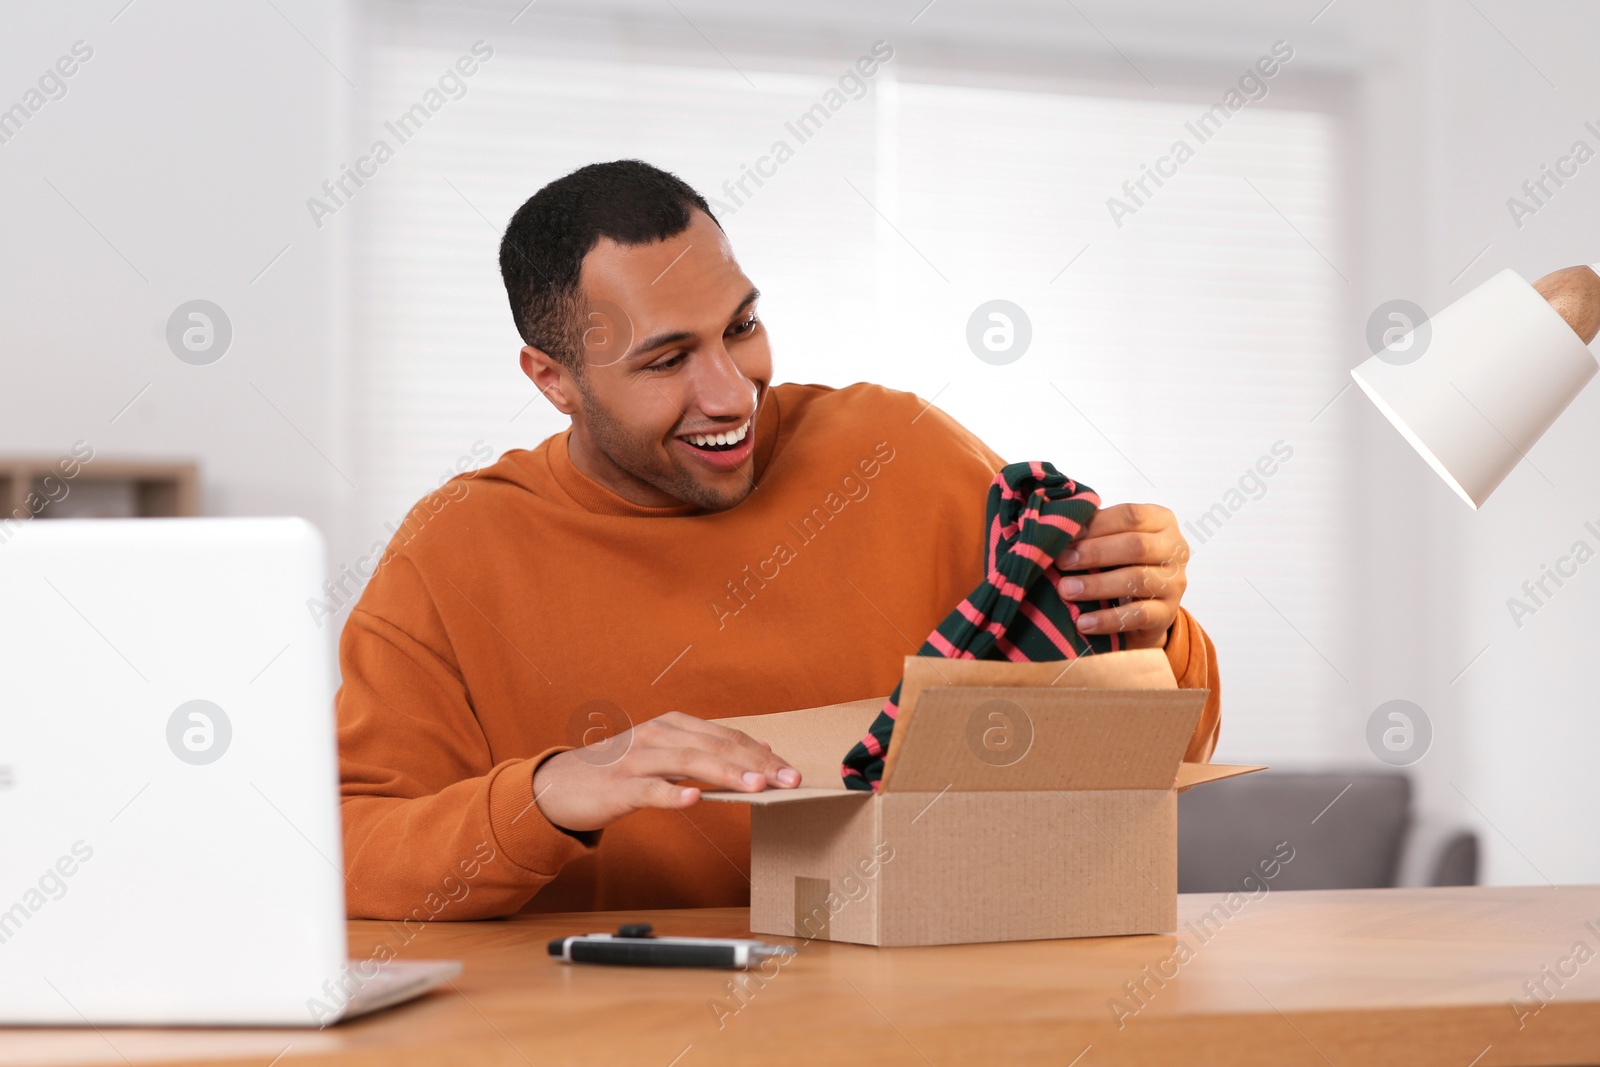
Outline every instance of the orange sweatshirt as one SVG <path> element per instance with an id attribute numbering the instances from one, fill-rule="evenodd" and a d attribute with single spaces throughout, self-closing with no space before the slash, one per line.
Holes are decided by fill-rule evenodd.
<path id="1" fill-rule="evenodd" d="M 746 806 L 702 803 L 686 811 L 638 811 L 596 834 L 572 835 L 548 823 L 533 800 L 532 773 L 541 758 L 578 744 L 595 725 L 638 723 L 673 709 L 706 718 L 766 713 L 888 695 L 900 677 L 901 662 L 982 578 L 984 500 L 1002 459 L 956 422 L 912 395 L 864 383 L 841 389 L 787 383 L 769 389 L 756 423 L 755 489 L 740 505 L 720 513 L 632 504 L 584 476 L 570 461 L 565 432 L 455 481 L 419 503 L 390 546 L 343 630 L 338 711 L 349 914 L 355 918 L 476 919 L 517 912 L 747 905 L 750 825 Z M 1218 734 L 1220 698 L 1214 647 L 1192 617 L 1181 611 L 1165 647 L 1180 686 L 1212 689 L 1186 759 L 1208 760 Z"/>

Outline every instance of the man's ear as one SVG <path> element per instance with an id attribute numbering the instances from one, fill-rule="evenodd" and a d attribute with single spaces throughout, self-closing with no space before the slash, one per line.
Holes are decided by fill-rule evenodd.
<path id="1" fill-rule="evenodd" d="M 558 411 L 569 416 L 580 410 L 578 387 L 571 371 L 540 348 L 529 345 L 521 348 L 520 361 L 521 367 L 525 374 L 547 398 Z"/>

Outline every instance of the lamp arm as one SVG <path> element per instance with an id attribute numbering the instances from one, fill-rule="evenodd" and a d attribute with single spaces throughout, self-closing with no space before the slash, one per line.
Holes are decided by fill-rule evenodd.
<path id="1" fill-rule="evenodd" d="M 1600 272 L 1600 265 L 1593 267 L 1581 265 L 1562 269 L 1543 276 L 1531 285 L 1556 310 L 1587 346 L 1600 332 Z"/>

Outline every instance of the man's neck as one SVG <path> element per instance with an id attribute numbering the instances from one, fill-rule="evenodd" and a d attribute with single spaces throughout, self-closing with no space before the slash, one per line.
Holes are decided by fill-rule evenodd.
<path id="1" fill-rule="evenodd" d="M 668 507 L 684 503 L 636 477 L 613 462 L 604 452 L 594 446 L 585 427 L 574 420 L 568 442 L 568 451 L 574 467 L 592 481 L 609 490 L 630 503 L 645 507 Z"/>

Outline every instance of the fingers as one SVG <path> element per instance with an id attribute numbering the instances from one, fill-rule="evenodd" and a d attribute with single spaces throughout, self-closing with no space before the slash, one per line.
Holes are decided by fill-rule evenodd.
<path id="1" fill-rule="evenodd" d="M 1187 559 L 1188 545 L 1174 529 L 1162 532 L 1127 531 L 1097 536 L 1087 536 L 1071 545 L 1057 557 L 1057 565 L 1063 569 L 1078 569 L 1114 567 L 1138 564 L 1165 565 L 1170 570 L 1174 561 L 1180 565 Z"/>
<path id="2" fill-rule="evenodd" d="M 1075 601 L 1122 601 L 1115 606 L 1081 614 L 1076 621 L 1079 631 L 1088 634 L 1122 633 L 1130 636 L 1130 647 L 1146 647 L 1164 644 L 1166 632 L 1175 620 L 1185 584 L 1181 574 L 1170 579 L 1162 567 L 1140 566 L 1063 577 L 1057 586 L 1063 599 Z"/>
<path id="3" fill-rule="evenodd" d="M 624 773 L 633 777 L 672 779 L 690 778 L 714 786 L 748 792 L 764 790 L 769 783 L 766 774 L 741 762 L 699 747 L 686 746 L 679 748 L 639 748 L 630 754 Z"/>
<path id="4" fill-rule="evenodd" d="M 692 806 L 699 801 L 702 792 L 697 788 L 679 786 L 658 778 L 634 778 L 624 782 L 620 790 L 622 799 L 630 809 L 656 808 L 663 809 L 680 809 Z"/>
<path id="5" fill-rule="evenodd" d="M 746 771 L 756 772 L 765 778 L 765 784 L 785 788 L 799 785 L 800 773 L 773 752 L 770 745 L 757 741 L 741 731 L 676 712 L 670 712 L 647 724 L 662 731 L 661 744 L 666 747 L 685 747 L 705 750 Z"/>
<path id="6" fill-rule="evenodd" d="M 551 823 L 577 833 L 600 829 L 640 808 L 683 809 L 700 802 L 700 788 L 678 784 L 687 778 L 715 787 L 754 793 L 772 786 L 791 788 L 800 784 L 800 773 L 745 733 L 674 712 L 652 719 L 599 744 L 566 751 L 542 761 L 533 774 L 535 802 Z"/>
<path id="7" fill-rule="evenodd" d="M 1169 576 L 1181 570 L 1188 557 L 1188 545 L 1179 532 L 1176 517 L 1168 508 L 1151 504 L 1120 504 L 1098 510 L 1080 539 L 1061 553 L 1057 561 L 1062 568 L 1114 567 L 1138 564 L 1163 565 Z"/>
<path id="8" fill-rule="evenodd" d="M 1176 526 L 1176 517 L 1169 509 L 1155 504 L 1125 503 L 1099 509 L 1092 518 L 1084 536 L 1088 538 L 1135 531 L 1156 532 Z"/>
<path id="9" fill-rule="evenodd" d="M 1141 599 L 1082 615 L 1076 620 L 1079 630 L 1086 633 L 1137 633 L 1164 636 L 1176 618 L 1177 604 L 1161 599 Z"/>
<path id="10" fill-rule="evenodd" d="M 676 712 L 669 712 L 636 728 L 626 761 L 619 771 L 630 776 L 690 777 L 734 789 L 757 790 L 768 787 L 790 788 L 799 784 L 800 773 L 771 751 L 770 747 L 755 741 L 743 732 Z"/>
<path id="11" fill-rule="evenodd" d="M 1059 580 L 1057 588 L 1063 599 L 1076 601 L 1085 600 L 1112 600 L 1123 598 L 1169 597 L 1181 594 L 1185 583 L 1158 566 L 1133 566 L 1092 573 L 1068 575 Z"/>

